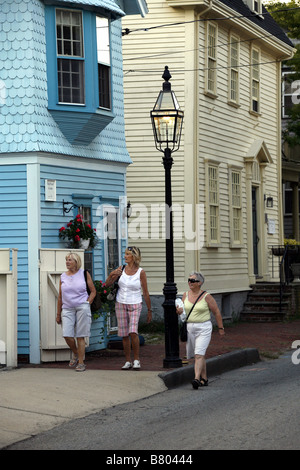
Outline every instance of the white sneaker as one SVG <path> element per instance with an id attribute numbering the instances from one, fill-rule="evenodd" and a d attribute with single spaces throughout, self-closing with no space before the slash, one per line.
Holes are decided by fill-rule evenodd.
<path id="1" fill-rule="evenodd" d="M 121 368 L 124 370 L 127 370 L 132 368 L 132 363 L 127 361 L 126 363 L 125 361 L 125 365 Z"/>
<path id="2" fill-rule="evenodd" d="M 139 369 L 141 368 L 140 361 L 138 360 L 134 360 L 133 367 L 133 369 Z"/>

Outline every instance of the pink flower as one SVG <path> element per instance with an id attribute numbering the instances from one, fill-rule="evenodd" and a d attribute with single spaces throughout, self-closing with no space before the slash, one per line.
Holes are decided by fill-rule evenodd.
<path id="1" fill-rule="evenodd" d="M 78 228 L 77 227 L 76 232 L 80 232 L 80 229 Z"/>
<path id="2" fill-rule="evenodd" d="M 108 291 L 104 290 L 104 294 L 108 293 L 106 292 Z"/>
<path id="3" fill-rule="evenodd" d="M 80 237 L 77 235 L 75 235 L 74 240 L 76 241 L 80 241 Z"/>

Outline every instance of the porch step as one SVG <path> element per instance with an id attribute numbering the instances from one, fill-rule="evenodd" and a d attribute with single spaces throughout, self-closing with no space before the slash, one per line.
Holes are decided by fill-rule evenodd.
<path id="1" fill-rule="evenodd" d="M 258 282 L 257 284 L 251 286 L 252 290 L 248 295 L 242 311 L 240 314 L 240 320 L 250 322 L 276 322 L 284 320 L 288 316 L 289 316 L 292 298 L 292 293 L 290 289 L 288 289 L 282 292 L 281 310 L 280 307 L 280 283 L 274 283 Z"/>

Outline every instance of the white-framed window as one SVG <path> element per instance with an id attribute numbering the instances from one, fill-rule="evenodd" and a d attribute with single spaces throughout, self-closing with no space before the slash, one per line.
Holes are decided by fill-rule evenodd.
<path id="1" fill-rule="evenodd" d="M 287 112 L 290 109 L 296 104 L 299 104 L 300 100 L 299 101 L 300 89 L 300 80 L 292 80 L 293 76 L 296 72 L 284 72 L 282 75 L 282 118 L 288 118 L 289 116 Z"/>
<path id="2" fill-rule="evenodd" d="M 207 246 L 214 246 L 220 243 L 220 226 L 219 215 L 220 211 L 219 192 L 219 164 L 215 163 L 207 162 L 206 169 L 207 193 Z"/>
<path id="3" fill-rule="evenodd" d="M 231 247 L 240 247 L 242 244 L 242 174 L 240 169 L 229 168 L 229 173 L 230 177 L 229 179 L 230 215 L 230 231 Z"/>
<path id="4" fill-rule="evenodd" d="M 250 110 L 254 113 L 260 113 L 260 53 L 259 49 L 252 47 L 251 50 L 251 76 L 250 91 L 251 95 L 250 97 L 251 101 Z"/>
<path id="5" fill-rule="evenodd" d="M 239 49 L 240 41 L 238 37 L 234 35 L 230 35 L 229 40 L 229 100 L 231 103 L 238 104 L 239 102 L 239 60 L 240 51 Z"/>
<path id="6" fill-rule="evenodd" d="M 85 104 L 84 84 L 84 55 L 83 32 L 82 12 L 78 11 L 60 9 L 56 9 L 56 33 L 57 55 L 58 91 L 58 95 L 59 103 L 74 104 L 81 105 Z"/>
<path id="7" fill-rule="evenodd" d="M 111 205 L 103 205 L 103 229 L 104 247 L 105 269 L 105 278 L 116 268 L 121 265 L 121 250 L 120 227 L 120 214 L 119 207 Z M 111 332 L 117 331 L 117 320 L 114 312 L 109 315 L 108 322 L 108 331 Z"/>
<path id="8" fill-rule="evenodd" d="M 218 32 L 217 25 L 211 22 L 207 22 L 206 29 L 206 66 L 205 89 L 206 93 L 210 94 L 215 96 L 217 92 L 217 42 Z"/>
<path id="9" fill-rule="evenodd" d="M 107 109 L 111 109 L 111 68 L 110 45 L 109 23 L 108 19 L 103 17 L 97 16 L 96 19 L 97 47 L 98 73 L 99 101 L 99 107 Z"/>
<path id="10" fill-rule="evenodd" d="M 252 12 L 258 15 L 262 15 L 262 0 L 244 0 L 244 2 L 249 8 Z"/>

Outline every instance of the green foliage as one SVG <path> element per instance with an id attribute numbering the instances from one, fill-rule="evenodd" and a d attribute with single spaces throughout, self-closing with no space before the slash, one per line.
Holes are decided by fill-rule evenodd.
<path id="1" fill-rule="evenodd" d="M 283 134 L 284 139 L 290 146 L 291 147 L 295 147 L 300 144 L 300 104 L 295 104 L 289 111 L 288 109 L 289 120 Z"/>

